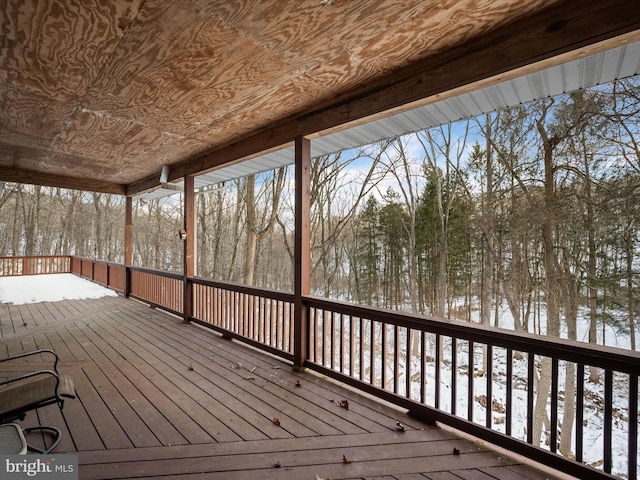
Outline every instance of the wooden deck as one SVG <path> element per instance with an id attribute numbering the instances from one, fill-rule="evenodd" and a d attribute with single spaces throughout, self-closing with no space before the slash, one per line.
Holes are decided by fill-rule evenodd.
<path id="1" fill-rule="evenodd" d="M 79 453 L 80 479 L 116 478 L 299 479 L 544 479 L 550 476 L 446 431 L 411 418 L 403 412 L 310 373 L 298 373 L 282 361 L 174 317 L 133 300 L 109 296 L 101 299 L 20 305 L 0 304 L 1 358 L 40 348 L 53 348 L 61 358 L 61 371 L 73 376 L 79 397 L 66 402 L 62 412 L 54 405 L 29 413 L 22 426 L 39 424 L 58 426 L 64 434 L 56 453 Z M 405 425 L 405 432 L 399 431 L 396 420 Z"/>

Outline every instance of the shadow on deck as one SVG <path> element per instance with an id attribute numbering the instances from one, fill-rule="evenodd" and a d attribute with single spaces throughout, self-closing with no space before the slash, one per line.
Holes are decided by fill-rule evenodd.
<path id="1" fill-rule="evenodd" d="M 465 440 L 449 432 L 410 417 L 404 412 L 311 373 L 297 373 L 285 362 L 181 320 L 136 301 L 117 297 L 21 305 L 0 304 L 0 358 L 42 348 L 53 348 L 61 358 L 61 371 L 74 377 L 78 399 L 67 401 L 62 412 L 54 405 L 29 413 L 22 426 L 53 425 L 63 430 L 63 438 L 56 453 L 79 453 L 80 479 L 149 478 L 268 479 L 543 479 L 549 476 L 476 443 Z"/>

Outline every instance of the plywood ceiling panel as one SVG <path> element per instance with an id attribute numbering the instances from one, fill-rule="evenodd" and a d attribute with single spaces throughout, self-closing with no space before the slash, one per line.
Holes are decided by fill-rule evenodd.
<path id="1" fill-rule="evenodd" d="M 230 160 L 243 138 L 268 139 L 263 148 L 274 149 L 273 138 L 292 139 L 280 130 L 287 124 L 381 90 L 423 72 L 427 61 L 453 61 L 462 55 L 473 55 L 482 38 L 504 28 L 504 34 L 494 38 L 503 49 L 518 31 L 509 31 L 509 24 L 536 15 L 559 31 L 564 17 L 580 15 L 560 0 L 179 0 L 111 0 L 106 3 L 82 0 L 6 0 L 0 3 L 0 166 L 10 166 L 22 179 L 30 173 L 67 175 L 78 180 L 78 187 L 96 185 L 87 179 L 113 184 L 115 191 L 125 185 L 146 183 L 166 164 L 188 172 L 213 164 L 207 155 L 229 147 L 223 157 Z M 628 19 L 616 19 L 603 27 L 605 37 L 617 28 Z M 545 13 L 559 7 L 560 23 Z M 587 10 L 602 8 L 595 0 L 588 0 Z M 318 127 L 332 126 L 331 112 Z M 618 8 L 622 0 L 604 0 Z M 399 101 L 408 94 L 398 89 Z M 311 120 L 299 128 L 308 129 Z"/>
<path id="2" fill-rule="evenodd" d="M 143 0 L 116 0 L 108 2 L 88 2 L 84 0 L 49 0 L 45 1 L 3 1 L 2 22 L 3 26 L 2 47 L 0 51 L 0 83 L 21 90 L 25 90 L 60 100 L 80 99 L 99 74 L 136 15 Z"/>
<path id="3" fill-rule="evenodd" d="M 68 102 L 64 102 L 48 97 L 33 93 L 15 89 L 0 85 L 0 103 L 3 107 L 0 111 L 0 142 L 47 151 L 55 141 L 66 119 L 71 115 L 73 108 Z"/>
<path id="4" fill-rule="evenodd" d="M 145 8 L 106 66 L 103 73 L 90 90 L 86 100 L 88 108 L 111 113 L 155 128 L 182 135 L 189 135 L 210 124 L 213 119 L 230 111 L 235 105 L 243 104 L 265 85 L 271 85 L 277 82 L 285 82 L 295 74 L 287 71 L 287 66 L 268 51 L 252 42 L 216 17 L 196 8 L 189 2 L 154 1 L 145 3 Z"/>

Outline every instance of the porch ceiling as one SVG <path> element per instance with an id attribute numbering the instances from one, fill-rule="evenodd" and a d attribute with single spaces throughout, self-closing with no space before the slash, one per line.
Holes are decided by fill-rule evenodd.
<path id="1" fill-rule="evenodd" d="M 640 10 L 629 0 L 590 0 L 572 3 L 555 0 L 358 1 L 334 0 L 264 0 L 210 1 L 112 0 L 109 4 L 71 0 L 7 0 L 0 8 L 0 105 L 0 179 L 131 195 L 158 186 L 163 164 L 171 166 L 169 181 L 205 172 L 289 144 L 296 135 L 324 136 L 403 112 L 637 41 L 640 37 Z M 387 137 L 399 116 L 378 125 Z"/>

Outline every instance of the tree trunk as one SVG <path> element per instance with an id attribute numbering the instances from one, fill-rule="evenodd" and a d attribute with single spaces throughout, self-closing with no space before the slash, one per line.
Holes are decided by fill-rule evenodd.
<path id="1" fill-rule="evenodd" d="M 623 237 L 626 267 L 625 271 L 626 275 L 626 294 L 628 313 L 628 321 L 630 341 L 630 346 L 631 350 L 637 350 L 635 324 L 635 311 L 634 288 L 634 239 L 637 238 L 637 233 L 634 227 L 635 219 L 631 219 L 627 225 Z"/>
<path id="2" fill-rule="evenodd" d="M 246 236 L 244 274 L 243 282 L 247 285 L 253 285 L 255 272 L 255 259 L 258 241 L 258 235 L 256 231 L 257 223 L 255 203 L 255 175 L 250 175 L 246 179 L 245 204 L 247 231 Z"/>
<path id="3" fill-rule="evenodd" d="M 565 369 L 565 384 L 563 416 L 562 420 L 559 450 L 565 457 L 572 457 L 571 447 L 575 413 L 576 380 L 575 365 L 571 362 L 567 362 Z M 563 260 L 560 271 L 564 278 L 564 286 L 563 290 L 564 304 L 565 320 L 567 324 L 567 335 L 569 340 L 577 341 L 577 319 L 579 300 L 578 295 L 578 282 L 576 276 L 572 274 L 567 258 L 563 254 Z"/>
<path id="4" fill-rule="evenodd" d="M 597 344 L 597 288 L 595 283 L 597 278 L 597 256 L 594 228 L 595 215 L 592 194 L 592 185 L 588 159 L 589 158 L 585 158 L 585 193 L 587 205 L 587 216 L 586 221 L 588 232 L 588 255 L 587 276 L 588 282 L 590 322 L 588 336 L 589 343 L 593 344 Z M 599 383 L 600 377 L 597 367 L 589 366 L 589 382 Z"/>
<path id="5" fill-rule="evenodd" d="M 543 108 L 542 116 L 535 121 L 543 145 L 544 167 L 544 210 L 542 217 L 543 261 L 546 275 L 545 290 L 545 296 L 547 307 L 547 336 L 559 337 L 560 329 L 560 301 L 561 279 L 559 273 L 558 262 L 554 246 L 554 234 L 556 223 L 555 204 L 556 200 L 555 194 L 553 155 L 554 149 L 559 139 L 549 138 L 543 122 L 551 104 L 546 103 Z M 543 361 L 533 415 L 534 420 L 533 433 L 533 443 L 539 442 L 542 434 L 542 421 L 546 414 L 546 410 L 551 384 L 551 358 L 545 357 Z M 557 428 L 551 424 L 550 428 Z"/>

